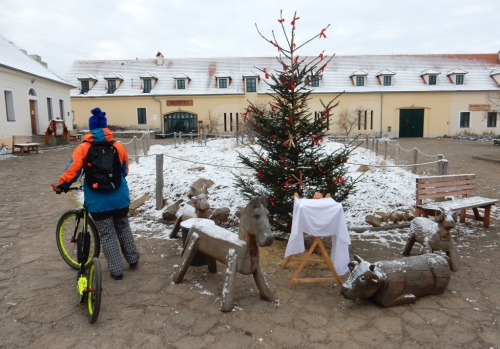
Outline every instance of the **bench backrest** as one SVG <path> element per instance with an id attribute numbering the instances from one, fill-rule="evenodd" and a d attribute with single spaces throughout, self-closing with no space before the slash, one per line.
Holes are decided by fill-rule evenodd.
<path id="1" fill-rule="evenodd" d="M 32 135 L 13 135 L 13 144 L 31 143 L 33 142 L 33 138 Z"/>
<path id="2" fill-rule="evenodd" d="M 416 195 L 417 203 L 421 203 L 422 199 L 450 196 L 459 196 L 466 197 L 476 191 L 476 174 L 461 174 L 459 175 L 431 176 L 425 177 L 416 177 Z"/>

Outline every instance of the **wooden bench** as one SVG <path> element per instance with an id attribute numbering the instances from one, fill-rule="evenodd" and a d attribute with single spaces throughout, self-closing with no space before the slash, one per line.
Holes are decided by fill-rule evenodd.
<path id="1" fill-rule="evenodd" d="M 469 197 L 469 195 L 475 193 L 476 189 L 476 178 L 475 174 L 461 174 L 459 175 L 452 175 L 419 177 L 416 178 L 416 211 L 415 216 L 418 217 L 422 215 L 434 215 L 436 211 L 441 208 L 447 208 L 453 211 L 460 211 L 460 222 L 464 223 L 466 218 L 482 221 L 485 228 L 489 227 L 491 206 L 498 202 L 500 199 L 492 199 L 480 197 Z M 457 199 L 427 203 L 423 203 L 423 199 L 443 198 L 447 196 L 461 196 Z M 479 208 L 484 209 L 484 214 L 481 216 L 478 210 Z M 473 214 L 467 214 L 467 209 L 472 209 Z"/>
<path id="2" fill-rule="evenodd" d="M 75 141 L 80 140 L 80 142 L 82 138 L 82 134 L 78 134 L 77 131 L 78 130 L 69 130 L 69 137 L 70 141 Z"/>
<path id="3" fill-rule="evenodd" d="M 493 145 L 500 145 L 500 139 L 493 139 Z"/>
<path id="4" fill-rule="evenodd" d="M 38 153 L 39 147 L 39 143 L 37 143 L 33 142 L 33 137 L 30 135 L 13 135 L 12 148 L 12 154 L 18 154 L 23 155 L 32 151 Z"/>

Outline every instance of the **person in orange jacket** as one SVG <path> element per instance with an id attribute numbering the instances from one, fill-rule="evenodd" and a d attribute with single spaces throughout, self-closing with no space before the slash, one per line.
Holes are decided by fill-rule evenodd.
<path id="1" fill-rule="evenodd" d="M 86 207 L 97 227 L 105 257 L 108 263 L 108 269 L 112 277 L 117 280 L 121 280 L 125 269 L 120 249 L 125 259 L 132 269 L 136 267 L 140 256 L 136 246 L 128 219 L 128 211 L 130 203 L 129 189 L 125 178 L 128 172 L 128 154 L 126 148 L 119 142 L 114 142 L 113 145 L 117 151 L 120 162 L 121 172 L 121 184 L 117 189 L 99 191 L 91 189 L 84 179 L 84 197 Z M 106 113 L 101 111 L 99 107 L 91 110 L 92 115 L 89 119 L 89 132 L 84 136 L 84 140 L 74 151 L 71 159 L 67 166 L 66 170 L 61 176 L 57 188 L 65 192 L 82 174 L 85 160 L 93 142 L 113 142 L 113 135 L 107 125 Z"/>

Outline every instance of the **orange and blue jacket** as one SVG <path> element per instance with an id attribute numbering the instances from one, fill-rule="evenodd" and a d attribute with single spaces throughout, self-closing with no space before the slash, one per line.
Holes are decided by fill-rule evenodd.
<path id="1" fill-rule="evenodd" d="M 126 148 L 119 142 L 114 142 L 113 146 L 117 149 L 121 165 L 121 186 L 113 190 L 99 191 L 93 190 L 88 186 L 86 181 L 84 181 L 84 194 L 85 204 L 88 212 L 105 212 L 128 207 L 130 203 L 129 189 L 125 178 L 128 173 L 128 154 Z M 66 170 L 61 176 L 59 180 L 59 185 L 64 188 L 68 188 L 73 183 L 81 176 L 83 170 L 84 162 L 86 158 L 92 142 L 113 141 L 113 133 L 107 128 L 98 128 L 92 130 L 84 136 L 84 142 L 77 146 L 72 155 L 72 158 L 67 165 Z"/>

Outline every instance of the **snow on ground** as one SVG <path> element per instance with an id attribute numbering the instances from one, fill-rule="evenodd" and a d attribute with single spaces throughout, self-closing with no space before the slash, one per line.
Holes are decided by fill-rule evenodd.
<path id="1" fill-rule="evenodd" d="M 249 155 L 250 149 L 236 144 L 235 139 L 208 139 L 206 146 L 195 143 L 185 143 L 176 145 L 151 145 L 148 157 L 141 157 L 138 164 L 131 161 L 129 174 L 127 178 L 131 193 L 131 199 L 135 200 L 148 192 L 152 197 L 137 211 L 139 215 L 131 219 L 133 230 L 144 233 L 156 231 L 163 239 L 172 229 L 157 221 L 162 217 L 163 210 L 156 210 L 155 190 L 156 174 L 156 154 L 164 154 L 164 197 L 169 205 L 181 198 L 186 200 L 190 185 L 200 178 L 210 179 L 214 184 L 208 191 L 209 202 L 212 208 L 228 207 L 233 215 L 238 207 L 245 207 L 247 202 L 235 186 L 234 173 L 244 178 L 253 176 L 253 172 L 238 162 L 238 152 Z M 347 164 L 349 175 L 354 178 L 363 177 L 356 187 L 358 191 L 347 199 L 345 216 L 348 227 L 370 227 L 364 222 L 366 215 L 379 211 L 388 212 L 412 212 L 415 199 L 414 188 L 415 176 L 407 170 L 394 166 L 392 162 L 376 156 L 369 150 L 359 147 L 352 154 Z M 326 152 L 332 152 L 344 145 L 330 140 L 324 143 Z M 370 165 L 370 170 L 363 174 L 357 171 L 362 164 Z M 195 170 L 201 166 L 204 170 Z"/>

